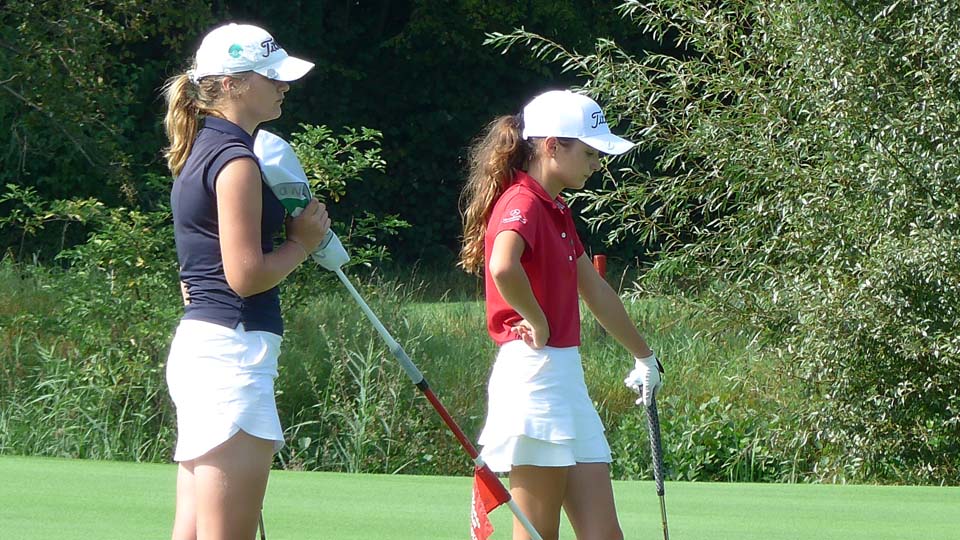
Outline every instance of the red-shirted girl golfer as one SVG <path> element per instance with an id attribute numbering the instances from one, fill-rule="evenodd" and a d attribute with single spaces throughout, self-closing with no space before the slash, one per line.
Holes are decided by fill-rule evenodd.
<path id="1" fill-rule="evenodd" d="M 578 348 L 580 344 L 579 301 L 581 297 L 605 329 L 636 358 L 626 385 L 639 390 L 647 403 L 661 385 L 658 361 L 628 316 L 618 295 L 596 272 L 577 235 L 571 211 L 559 194 L 565 189 L 580 189 L 600 165 L 600 153 L 622 154 L 634 144 L 611 133 L 601 108 L 587 96 L 567 91 L 549 91 L 534 98 L 519 116 L 503 116 L 493 121 L 471 151 L 470 174 L 464 192 L 464 235 L 460 264 L 467 272 L 484 272 L 488 333 L 500 348 L 489 382 L 488 416 L 480 438 L 481 456 L 493 471 L 509 472 L 511 495 L 544 539 L 557 539 L 562 507 L 579 538 L 622 539 L 609 474 L 611 455 L 603 427 L 586 389 Z M 527 538 L 524 530 L 515 523 L 514 540 Z"/>

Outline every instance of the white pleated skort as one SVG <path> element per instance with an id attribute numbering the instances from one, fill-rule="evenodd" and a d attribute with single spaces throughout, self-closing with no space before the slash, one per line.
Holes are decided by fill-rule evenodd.
<path id="1" fill-rule="evenodd" d="M 196 459 L 223 443 L 241 430 L 252 436 L 273 441 L 275 452 L 283 448 L 283 433 L 276 406 L 274 387 L 282 337 L 266 331 L 246 331 L 241 323 L 236 329 L 198 320 L 181 320 L 173 339 L 166 368 L 168 388 L 176 409 L 178 434 L 174 460 L 179 462 Z"/>
<path id="2" fill-rule="evenodd" d="M 604 428 L 586 388 L 578 347 L 532 349 L 519 339 L 503 345 L 500 349 L 489 381 L 487 418 L 479 439 L 482 459 L 496 472 L 509 472 L 513 465 L 571 466 L 577 463 L 610 463 L 612 459 L 610 448 L 604 434 Z"/>

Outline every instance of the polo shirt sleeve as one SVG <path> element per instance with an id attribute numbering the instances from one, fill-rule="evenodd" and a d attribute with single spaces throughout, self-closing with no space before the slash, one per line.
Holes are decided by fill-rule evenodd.
<path id="1" fill-rule="evenodd" d="M 522 193 L 507 194 L 508 199 L 498 202 L 494 209 L 489 222 L 489 226 L 495 232 L 494 237 L 502 231 L 515 231 L 523 238 L 528 249 L 536 250 L 538 220 L 542 219 L 542 206 L 535 197 Z"/>
<path id="2" fill-rule="evenodd" d="M 218 154 L 210 162 L 205 180 L 206 187 L 210 193 L 215 193 L 215 185 L 217 176 L 222 169 L 230 162 L 239 158 L 250 158 L 256 161 L 256 157 L 249 148 L 239 143 L 237 144 L 231 144 L 220 149 Z"/>

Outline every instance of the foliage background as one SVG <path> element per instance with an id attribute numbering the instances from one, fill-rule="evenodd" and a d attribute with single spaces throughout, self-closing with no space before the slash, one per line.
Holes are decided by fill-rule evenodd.
<path id="1" fill-rule="evenodd" d="M 178 312 L 167 203 L 169 180 L 159 160 L 160 84 L 179 69 L 214 20 L 242 18 L 272 28 L 291 53 L 318 59 L 318 68 L 292 94 L 276 131 L 297 138 L 317 191 L 336 203 L 338 227 L 355 257 L 372 269 L 355 269 L 410 352 L 439 358 L 440 387 L 459 388 L 486 377 L 484 363 L 453 370 L 460 358 L 489 358 L 486 342 L 470 341 L 478 324 L 456 306 L 444 336 L 404 305 L 476 296 L 477 282 L 467 280 L 423 298 L 405 288 L 419 268 L 436 267 L 426 281 L 448 280 L 460 222 L 455 209 L 465 147 L 485 122 L 545 88 L 578 84 L 604 102 L 608 119 L 642 146 L 575 199 L 590 226 L 586 243 L 640 264 L 629 269 L 635 313 L 670 366 L 671 389 L 662 402 L 671 477 L 704 480 L 956 483 L 960 475 L 960 286 L 958 99 L 960 7 L 950 1 L 701 1 L 548 2 L 404 1 L 270 3 L 122 1 L 11 2 L 1 14 L 0 120 L 7 138 L 0 148 L 0 244 L 5 254 L 0 312 L 0 452 L 165 460 L 172 426 L 161 379 L 165 347 Z M 291 468 L 425 472 L 454 472 L 463 458 L 428 416 L 399 414 L 422 405 L 383 366 L 382 352 L 323 279 L 301 271 L 285 295 L 294 336 L 280 397 L 292 443 L 282 463 Z M 632 478 L 647 473 L 643 428 L 620 389 L 618 352 L 602 339 L 589 338 L 583 346 L 601 359 L 589 374 L 606 382 L 593 389 L 618 456 L 614 474 Z M 478 422 L 482 393 L 462 393 L 452 409 L 468 411 L 468 427 Z M 320 299 L 319 313 L 302 307 Z"/>

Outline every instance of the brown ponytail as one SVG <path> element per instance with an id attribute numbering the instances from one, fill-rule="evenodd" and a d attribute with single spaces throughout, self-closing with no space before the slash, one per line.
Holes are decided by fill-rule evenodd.
<path id="1" fill-rule="evenodd" d="M 489 124 L 474 144 L 469 153 L 469 175 L 460 199 L 463 222 L 462 246 L 458 265 L 466 272 L 480 275 L 484 265 L 484 238 L 490 213 L 497 199 L 513 181 L 515 171 L 524 169 L 532 153 L 531 146 L 521 136 L 521 116 L 500 116 Z"/>

